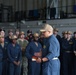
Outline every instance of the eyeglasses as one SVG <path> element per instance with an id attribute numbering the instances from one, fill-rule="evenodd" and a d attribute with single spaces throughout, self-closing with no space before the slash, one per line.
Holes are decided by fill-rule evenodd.
<path id="1" fill-rule="evenodd" d="M 33 38 L 40 38 L 36 36 L 36 37 Z"/>
<path id="2" fill-rule="evenodd" d="M 0 37 L 3 38 L 5 37 Z"/>
<path id="3" fill-rule="evenodd" d="M 45 31 L 43 32 L 41 33 L 43 33 L 47 32 Z"/>
<path id="4" fill-rule="evenodd" d="M 18 40 L 16 39 L 11 39 L 14 40 Z"/>
<path id="5" fill-rule="evenodd" d="M 73 35 L 69 33 L 68 33 L 68 35 Z"/>

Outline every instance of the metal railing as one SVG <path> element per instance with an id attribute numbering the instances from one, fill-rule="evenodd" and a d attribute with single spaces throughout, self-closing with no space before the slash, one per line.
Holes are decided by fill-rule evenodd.
<path id="1" fill-rule="evenodd" d="M 53 8 L 49 8 L 51 7 L 46 8 L 46 7 L 42 9 L 29 10 L 21 11 L 13 11 L 13 10 L 12 6 L 5 6 L 5 8 L 2 4 L 0 7 L 0 22 L 17 22 L 23 20 L 28 20 L 26 21 L 33 20 L 41 20 L 54 19 L 63 19 L 72 18 L 76 18 L 76 5 L 65 6 L 59 7 L 54 8 L 56 7 Z M 47 15 L 46 10 L 50 11 L 49 12 Z M 46 17 L 48 14 L 49 18 Z M 59 13 L 56 12 L 57 10 L 58 12 Z M 58 15 L 57 16 L 57 17 L 54 16 Z"/>

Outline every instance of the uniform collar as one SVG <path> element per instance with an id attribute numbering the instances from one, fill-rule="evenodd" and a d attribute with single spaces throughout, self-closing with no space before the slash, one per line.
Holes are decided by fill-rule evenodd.
<path id="1" fill-rule="evenodd" d="M 49 36 L 48 39 L 54 36 L 53 34 Z"/>

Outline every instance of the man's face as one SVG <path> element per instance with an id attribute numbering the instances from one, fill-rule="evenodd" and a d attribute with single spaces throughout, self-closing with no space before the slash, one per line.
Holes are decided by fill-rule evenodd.
<path id="1" fill-rule="evenodd" d="M 53 34 L 57 35 L 58 33 L 58 31 L 53 31 Z"/>
<path id="2" fill-rule="evenodd" d="M 19 35 L 19 31 L 16 31 L 16 35 Z"/>
<path id="3" fill-rule="evenodd" d="M 5 36 L 5 32 L 3 31 L 2 30 L 0 34 L 4 37 Z"/>
<path id="4" fill-rule="evenodd" d="M 38 41 L 39 37 L 34 37 L 34 39 Z"/>
<path id="5" fill-rule="evenodd" d="M 42 36 L 43 34 L 44 38 L 48 38 L 48 36 L 50 32 L 48 31 L 44 31 L 43 33 L 42 31 Z"/>
<path id="6" fill-rule="evenodd" d="M 9 35 L 12 36 L 13 34 L 13 32 L 9 32 Z"/>
<path id="7" fill-rule="evenodd" d="M 25 38 L 25 35 L 23 34 L 19 37 L 21 38 Z"/>
<path id="8" fill-rule="evenodd" d="M 18 39 L 13 39 L 12 42 L 14 44 L 16 44 L 16 40 Z"/>
<path id="9" fill-rule="evenodd" d="M 0 40 L 1 43 L 5 42 L 4 41 L 4 37 L 1 37 Z"/>
<path id="10" fill-rule="evenodd" d="M 72 35 L 71 34 L 67 34 L 67 38 L 71 38 Z"/>

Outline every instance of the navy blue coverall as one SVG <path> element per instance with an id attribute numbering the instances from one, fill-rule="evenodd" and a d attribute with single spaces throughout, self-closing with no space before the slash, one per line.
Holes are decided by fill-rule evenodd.
<path id="1" fill-rule="evenodd" d="M 0 46 L 1 50 L 2 48 L 3 54 L 3 61 L 2 59 L 3 63 L 3 67 L 2 72 L 3 74 L 1 75 L 8 75 L 8 67 L 9 69 L 8 64 L 8 59 L 7 48 L 8 44 L 5 40 L 4 45 L 4 47 Z"/>
<path id="2" fill-rule="evenodd" d="M 2 46 L 0 44 L 0 75 L 2 75 L 2 67 L 3 61 L 2 63 L 3 55 Z"/>
<path id="3" fill-rule="evenodd" d="M 73 71 L 73 75 L 76 75 L 76 54 L 74 54 L 74 60 Z M 73 38 L 73 51 L 76 51 L 76 38 Z"/>
<path id="4" fill-rule="evenodd" d="M 9 64 L 9 75 L 20 75 L 20 65 L 16 65 L 15 66 L 14 61 L 19 62 L 17 61 L 21 61 L 21 55 L 22 57 L 21 53 L 22 55 L 21 51 L 21 47 L 17 44 L 16 43 L 14 47 L 12 43 L 8 45 L 8 52 Z"/>
<path id="5" fill-rule="evenodd" d="M 40 43 L 38 41 L 38 45 L 37 47 L 34 41 L 33 41 L 29 43 L 26 48 L 26 54 L 25 52 L 27 59 L 28 57 L 28 64 L 29 62 L 28 66 L 29 70 L 28 71 L 28 75 L 40 75 L 40 70 L 41 66 L 40 65 L 42 64 L 35 62 L 37 61 L 32 61 L 32 57 L 34 56 L 34 53 L 39 52 L 40 52 L 41 49 L 42 51 L 42 47 Z"/>
<path id="6" fill-rule="evenodd" d="M 49 36 L 51 37 L 45 39 L 43 48 L 42 52 L 42 56 L 44 59 L 44 57 L 48 58 L 48 61 L 44 62 L 43 61 L 42 68 L 42 75 L 60 75 L 60 62 L 58 58 L 60 54 L 60 47 L 59 43 L 57 39 L 54 35 Z"/>
<path id="7" fill-rule="evenodd" d="M 62 41 L 62 62 L 63 60 L 62 65 L 63 75 L 72 75 L 72 71 L 73 61 L 73 40 L 72 39 L 68 40 L 63 38 Z"/>

